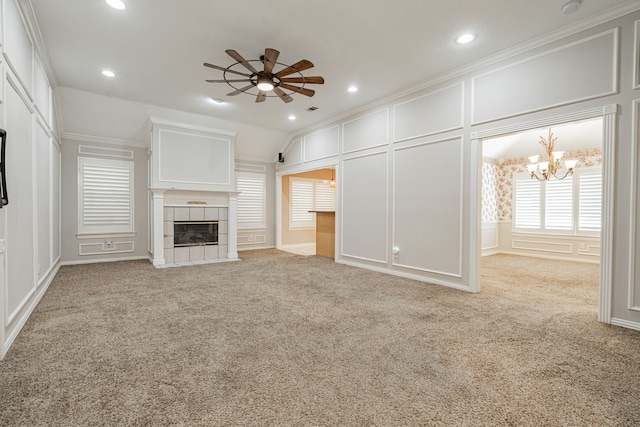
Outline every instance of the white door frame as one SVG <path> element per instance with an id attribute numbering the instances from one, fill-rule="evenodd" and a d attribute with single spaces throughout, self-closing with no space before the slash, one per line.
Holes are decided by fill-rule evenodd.
<path id="1" fill-rule="evenodd" d="M 602 169 L 602 221 L 599 289 L 599 299 L 598 320 L 605 323 L 611 323 L 613 250 L 614 213 L 615 151 L 616 145 L 618 104 L 611 104 L 603 107 L 521 123 L 510 126 L 475 132 L 471 134 L 471 162 L 475 167 L 471 182 L 471 191 L 475 191 L 475 198 L 472 211 L 470 216 L 471 220 L 472 252 L 470 259 L 471 288 L 475 291 L 480 291 L 481 233 L 481 184 L 482 140 L 495 137 L 543 127 L 548 127 L 576 121 L 602 118 L 602 156 L 603 160 Z"/>

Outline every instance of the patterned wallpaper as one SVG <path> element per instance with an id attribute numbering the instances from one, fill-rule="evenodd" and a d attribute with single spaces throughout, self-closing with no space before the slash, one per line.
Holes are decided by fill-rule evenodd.
<path id="1" fill-rule="evenodd" d="M 514 175 L 521 173 L 528 173 L 526 167 L 529 162 L 527 157 L 506 159 L 498 161 L 487 157 L 483 157 L 482 176 L 482 222 L 511 221 L 512 217 L 512 195 Z M 598 166 L 602 164 L 601 148 L 565 152 L 564 159 L 578 159 L 576 168 Z"/>

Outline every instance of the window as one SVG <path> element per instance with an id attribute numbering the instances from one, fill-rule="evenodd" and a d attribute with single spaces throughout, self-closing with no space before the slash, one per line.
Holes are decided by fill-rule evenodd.
<path id="1" fill-rule="evenodd" d="M 573 175 L 561 180 L 538 181 L 532 180 L 528 174 L 523 174 L 515 180 L 514 189 L 514 230 L 533 231 L 555 233 L 586 234 L 598 234 L 601 227 L 601 202 L 602 180 L 600 168 L 589 168 L 575 171 Z"/>
<path id="2" fill-rule="evenodd" d="M 134 190 L 134 165 L 133 161 L 103 159 L 79 157 L 78 161 L 79 185 L 78 193 L 79 225 L 78 229 L 79 233 L 118 233 L 134 231 Z"/>
<path id="3" fill-rule="evenodd" d="M 289 177 L 289 229 L 311 229 L 315 228 L 315 216 L 313 212 L 308 212 L 314 210 L 331 211 L 335 211 L 335 188 L 331 188 L 328 182 L 316 179 Z"/>
<path id="4" fill-rule="evenodd" d="M 265 211 L 266 213 L 266 175 L 262 173 L 243 172 L 239 171 L 236 174 L 236 185 L 237 191 L 241 193 L 238 196 L 237 221 L 239 229 L 262 228 L 266 228 Z"/>

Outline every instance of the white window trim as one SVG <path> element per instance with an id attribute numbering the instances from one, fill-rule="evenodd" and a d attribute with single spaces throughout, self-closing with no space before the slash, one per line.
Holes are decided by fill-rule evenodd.
<path id="1" fill-rule="evenodd" d="M 126 233 L 135 233 L 134 201 L 135 201 L 134 165 L 134 161 L 95 158 L 87 157 L 78 157 L 78 169 L 77 173 L 78 179 L 78 231 L 77 236 L 98 235 L 110 235 Z M 115 167 L 127 170 L 129 175 L 129 193 L 128 197 L 129 209 L 127 224 L 117 225 L 89 225 L 85 224 L 84 199 L 84 177 L 83 173 L 85 166 L 111 167 Z"/>
<path id="2" fill-rule="evenodd" d="M 236 171 L 236 189 L 241 192 L 238 196 L 238 221 L 237 226 L 239 230 L 260 229 L 266 229 L 266 201 L 267 185 L 266 174 L 262 173 L 242 171 Z M 242 217 L 241 213 L 242 205 L 242 191 L 240 187 L 238 187 L 238 180 L 243 178 L 254 179 L 258 179 L 262 182 L 262 186 L 261 215 L 262 219 L 258 222 L 242 222 Z"/>

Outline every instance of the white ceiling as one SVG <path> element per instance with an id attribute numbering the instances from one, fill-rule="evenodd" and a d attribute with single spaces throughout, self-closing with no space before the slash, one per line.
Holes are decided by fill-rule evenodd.
<path id="1" fill-rule="evenodd" d="M 417 86 L 428 79 L 582 20 L 619 5 L 638 2 L 623 0 L 585 0 L 577 12 L 567 15 L 560 11 L 566 0 L 396 0 L 392 1 L 352 0 L 293 1 L 289 0 L 124 0 L 128 7 L 123 11 L 113 10 L 102 0 L 31 0 L 58 85 L 99 94 L 291 132 L 334 117 L 405 89 Z M 254 104 L 255 97 L 242 94 L 232 97 L 225 96 L 231 90 L 227 85 L 206 83 L 205 79 L 221 79 L 222 72 L 203 67 L 204 61 L 226 67 L 236 62 L 225 53 L 225 49 L 234 49 L 248 59 L 257 59 L 268 46 L 281 52 L 278 62 L 292 64 L 304 58 L 316 65 L 304 75 L 323 75 L 327 84 L 312 86 L 318 91 L 312 99 L 295 93 L 293 102 L 286 104 L 277 98 L 268 98 L 265 103 Z M 463 47 L 454 43 L 455 36 L 467 31 L 478 34 L 477 42 Z M 104 78 L 99 72 L 105 68 L 112 69 L 118 76 L 113 79 Z M 207 101 L 211 98 L 222 98 L 228 102 L 220 107 Z M 356 93 L 347 93 L 346 88 L 354 83 L 361 89 Z M 293 123 L 287 119 L 291 113 L 298 117 Z M 311 105 L 319 108 L 314 112 L 306 111 Z"/>
<path id="2" fill-rule="evenodd" d="M 534 155 L 543 155 L 544 151 L 538 142 L 541 137 L 547 138 L 550 130 L 557 139 L 555 146 L 555 151 L 573 151 L 577 150 L 602 147 L 602 119 L 591 120 L 560 125 L 549 128 L 536 129 L 505 136 L 483 140 L 482 145 L 483 156 L 492 158 L 497 160 L 510 158 L 527 157 Z"/>

